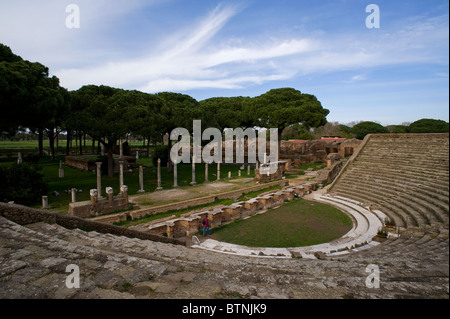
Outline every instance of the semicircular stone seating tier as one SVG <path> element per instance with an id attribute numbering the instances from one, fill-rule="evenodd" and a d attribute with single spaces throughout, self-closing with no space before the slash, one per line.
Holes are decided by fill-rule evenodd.
<path id="1" fill-rule="evenodd" d="M 212 239 L 208 239 L 191 247 L 212 251 L 235 255 L 255 257 L 265 257 L 286 258 L 299 257 L 309 259 L 316 259 L 318 254 L 325 256 L 332 256 L 346 254 L 352 251 L 357 251 L 374 247 L 380 243 L 372 240 L 379 230 L 383 225 L 383 220 L 387 217 L 380 211 L 373 211 L 364 206 L 360 203 L 344 198 L 333 197 L 326 195 L 322 196 L 322 192 L 318 191 L 313 193 L 305 198 L 313 199 L 327 204 L 331 204 L 350 216 L 353 222 L 353 228 L 343 236 L 330 242 L 308 246 L 279 248 L 259 247 L 250 247 L 222 242 Z"/>
<path id="2" fill-rule="evenodd" d="M 383 212 L 393 225 L 404 228 L 415 227 L 448 228 L 449 216 L 449 134 L 379 134 L 367 136 L 361 147 L 348 162 L 341 173 L 330 187 L 328 192 L 330 196 L 338 196 L 361 202 Z"/>

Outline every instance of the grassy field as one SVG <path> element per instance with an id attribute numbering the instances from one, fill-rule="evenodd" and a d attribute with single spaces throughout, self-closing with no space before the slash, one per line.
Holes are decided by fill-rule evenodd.
<path id="1" fill-rule="evenodd" d="M 294 247 L 305 246 L 328 242 L 335 239 L 339 238 L 350 230 L 352 226 L 352 221 L 347 215 L 332 206 L 302 199 L 297 199 L 280 207 L 244 220 L 239 220 L 229 224 L 213 230 L 212 238 L 225 242 L 243 245 L 251 247 Z"/>

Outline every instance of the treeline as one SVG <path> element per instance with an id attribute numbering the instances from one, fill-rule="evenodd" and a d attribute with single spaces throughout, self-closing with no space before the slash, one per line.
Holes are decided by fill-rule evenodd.
<path id="1" fill-rule="evenodd" d="M 442 120 L 430 119 L 421 119 L 411 123 L 406 122 L 398 125 L 392 125 L 384 126 L 378 123 L 370 121 L 355 122 L 346 124 L 341 124 L 338 122 L 329 122 L 322 126 L 317 128 L 313 128 L 308 132 L 296 131 L 296 124 L 284 130 L 283 139 L 319 139 L 323 136 L 337 136 L 347 138 L 352 138 L 363 139 L 368 134 L 374 134 L 393 133 L 397 134 L 408 133 L 449 133 L 449 123 Z"/>
<path id="2" fill-rule="evenodd" d="M 294 124 L 306 133 L 312 128 L 325 125 L 329 110 L 325 109 L 314 95 L 302 93 L 292 88 L 273 89 L 257 97 L 217 97 L 199 101 L 186 94 L 167 92 L 150 94 L 134 90 L 127 90 L 105 86 L 87 85 L 75 91 L 70 91 L 60 86 L 58 77 L 50 77 L 48 68 L 37 62 L 31 63 L 14 54 L 7 46 L 0 44 L 0 110 L 2 114 L 0 121 L 0 131 L 3 136 L 11 136 L 20 131 L 29 130 L 39 136 L 39 150 L 42 155 L 44 135 L 49 139 L 51 157 L 55 158 L 55 140 L 62 131 L 67 134 L 67 153 L 71 139 L 83 137 L 87 135 L 104 146 L 108 156 L 108 172 L 112 176 L 112 151 L 118 140 L 128 135 L 141 136 L 148 141 L 153 140 L 161 141 L 163 136 L 179 126 L 192 131 L 193 119 L 201 119 L 203 128 L 214 127 L 222 130 L 226 128 L 251 127 L 278 128 L 279 140 L 284 129 Z"/>

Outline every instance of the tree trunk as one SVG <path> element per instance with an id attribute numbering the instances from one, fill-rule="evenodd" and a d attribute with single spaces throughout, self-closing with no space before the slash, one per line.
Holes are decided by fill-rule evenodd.
<path id="1" fill-rule="evenodd" d="M 114 164 L 113 157 L 113 144 L 109 142 L 108 143 L 106 146 L 107 147 L 108 161 L 108 176 L 109 178 L 113 178 L 113 168 Z"/>
<path id="2" fill-rule="evenodd" d="M 55 139 L 55 130 L 52 128 L 47 130 L 47 134 L 49 139 L 50 151 L 50 155 L 52 160 L 55 160 L 55 149 L 54 145 Z"/>
<path id="3" fill-rule="evenodd" d="M 43 130 L 44 129 L 40 128 L 38 130 L 38 142 L 39 152 L 39 156 L 42 157 L 43 155 Z"/>
<path id="4" fill-rule="evenodd" d="M 80 149 L 80 155 L 83 155 L 83 151 L 82 138 L 82 134 L 80 131 L 79 136 L 80 145 L 79 143 Z"/>
<path id="5" fill-rule="evenodd" d="M 170 157 L 170 154 L 172 142 L 169 135 L 168 144 L 168 151 L 167 149 L 168 155 L 168 163 L 167 168 L 168 172 L 172 172 L 173 165 Z"/>
<path id="6" fill-rule="evenodd" d="M 92 152 L 91 150 L 92 154 L 95 154 L 95 139 L 96 138 L 92 137 Z"/>
<path id="7" fill-rule="evenodd" d="M 68 156 L 70 153 L 70 144 L 71 136 L 71 132 L 69 129 L 67 132 L 66 148 L 66 155 Z"/>

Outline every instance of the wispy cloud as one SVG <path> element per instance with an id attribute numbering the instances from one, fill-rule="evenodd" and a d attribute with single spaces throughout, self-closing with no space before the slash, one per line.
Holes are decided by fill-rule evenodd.
<path id="1" fill-rule="evenodd" d="M 271 43 L 256 44 L 248 47 L 238 46 L 231 46 L 211 47 L 210 43 L 213 38 L 240 9 L 240 7 L 220 5 L 188 32 L 182 31 L 165 41 L 160 50 L 152 53 L 145 57 L 134 60 L 102 64 L 95 67 L 82 69 L 64 69 L 56 72 L 64 84 L 73 89 L 77 88 L 84 84 L 102 84 L 130 88 L 134 88 L 148 92 L 155 92 L 165 90 L 187 90 L 195 88 L 237 88 L 246 83 L 259 83 L 288 78 L 293 75 L 292 70 L 286 70 L 281 72 L 273 67 L 261 72 L 261 66 L 255 67 L 255 62 L 270 59 L 297 54 L 312 50 L 315 42 L 307 39 L 293 39 Z M 251 74 L 246 72 L 252 70 Z"/>
<path id="2" fill-rule="evenodd" d="M 275 31 L 265 30 L 264 36 L 244 33 L 236 33 L 228 38 L 221 32 L 249 8 L 228 2 L 220 4 L 201 18 L 190 17 L 196 22 L 183 22 L 185 26 L 175 32 L 170 32 L 161 42 L 141 46 L 141 50 L 130 57 L 125 47 L 122 51 L 111 36 L 111 24 L 119 18 L 137 11 L 149 5 L 149 1 L 131 0 L 127 2 L 100 0 L 95 1 L 77 0 L 82 12 L 81 29 L 70 33 L 63 26 L 66 15 L 64 7 L 72 1 L 49 0 L 40 2 L 28 0 L 21 2 L 5 0 L 0 8 L 7 8 L 9 13 L 0 13 L 1 24 L 16 32 L 0 31 L 1 43 L 14 43 L 20 54 L 26 56 L 30 55 L 47 65 L 56 65 L 50 70 L 61 79 L 61 85 L 73 90 L 87 84 L 101 84 L 149 92 L 172 91 L 183 91 L 202 88 L 237 89 L 274 81 L 288 80 L 311 74 L 324 74 L 337 71 L 350 71 L 355 74 L 342 83 L 360 83 L 368 79 L 364 69 L 410 63 L 447 63 L 448 55 L 448 15 L 433 17 L 416 16 L 400 22 L 394 27 L 376 30 L 362 30 L 340 34 L 329 32 L 316 32 L 309 35 L 294 33 L 279 34 Z M 47 12 L 48 16 L 44 19 L 33 16 L 33 12 Z M 161 3 L 161 0 L 154 0 L 150 3 Z M 29 46 L 30 36 L 34 44 Z"/>

